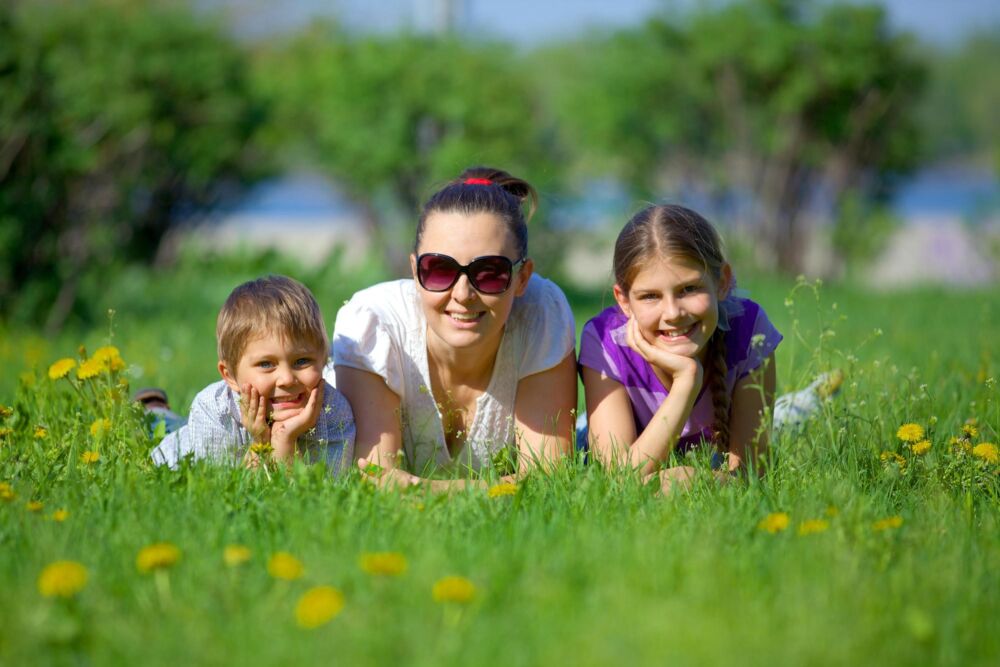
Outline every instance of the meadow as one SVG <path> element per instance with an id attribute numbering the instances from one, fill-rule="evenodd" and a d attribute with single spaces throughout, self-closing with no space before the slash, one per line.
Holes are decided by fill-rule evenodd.
<path id="1" fill-rule="evenodd" d="M 518 485 L 439 496 L 419 492 L 380 492 L 354 475 L 332 482 L 316 467 L 262 472 L 193 464 L 176 471 L 152 468 L 143 414 L 127 397 L 140 385 L 164 386 L 181 412 L 201 387 L 215 380 L 214 317 L 231 287 L 266 271 L 292 274 L 314 289 L 331 328 L 336 309 L 354 290 L 381 278 L 373 267 L 304 269 L 289 259 L 268 255 L 249 259 L 186 257 L 168 273 L 132 269 L 87 289 L 93 312 L 115 314 L 78 323 L 54 338 L 14 325 L 0 331 L 0 405 L 0 664 L 274 665 L 279 664 L 579 664 L 1000 665 L 1000 470 L 995 443 L 1000 442 L 1000 291 L 911 290 L 900 294 L 741 273 L 741 281 L 786 336 L 777 354 L 779 391 L 799 388 L 824 369 L 841 368 L 847 377 L 842 389 L 805 428 L 776 436 L 766 477 L 721 486 L 702 478 L 691 491 L 665 498 L 630 475 L 571 460 L 549 475 L 533 474 Z M 610 301 L 610 292 L 566 288 L 580 325 Z M 708 456 L 696 453 L 691 462 L 707 470 Z"/>

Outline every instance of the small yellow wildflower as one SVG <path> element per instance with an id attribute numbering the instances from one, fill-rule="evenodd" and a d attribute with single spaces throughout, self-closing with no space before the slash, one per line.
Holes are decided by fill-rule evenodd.
<path id="1" fill-rule="evenodd" d="M 498 483 L 498 484 L 491 486 L 488 491 L 488 496 L 492 498 L 517 494 L 518 485 L 514 483 Z"/>
<path id="2" fill-rule="evenodd" d="M 37 587 L 41 595 L 48 597 L 58 597 L 69 598 L 74 596 L 85 587 L 88 577 L 87 569 L 80 563 L 73 561 L 55 561 L 44 568 L 37 579 Z"/>
<path id="3" fill-rule="evenodd" d="M 100 457 L 99 452 L 95 451 L 84 451 L 81 455 L 81 462 L 85 464 L 93 464 L 99 461 Z"/>
<path id="4" fill-rule="evenodd" d="M 893 516 L 873 522 L 873 529 L 876 531 L 881 531 L 898 528 L 903 524 L 903 520 L 901 516 Z"/>
<path id="5" fill-rule="evenodd" d="M 30 512 L 36 513 L 41 511 L 44 507 L 44 503 L 40 501 L 33 500 L 26 503 L 26 510 Z"/>
<path id="6" fill-rule="evenodd" d="M 43 426 L 36 426 L 33 434 L 35 439 L 43 439 L 47 437 L 48 433 L 47 429 Z"/>
<path id="7" fill-rule="evenodd" d="M 476 586 L 468 579 L 461 576 L 447 576 L 437 581 L 434 585 L 432 591 L 432 596 L 435 601 L 440 603 L 451 602 L 463 604 L 471 602 L 474 598 L 476 594 Z"/>
<path id="8" fill-rule="evenodd" d="M 264 457 L 270 455 L 273 451 L 273 447 L 270 442 L 258 442 L 251 445 L 250 450 L 252 453 L 260 457 Z"/>
<path id="9" fill-rule="evenodd" d="M 927 453 L 931 448 L 931 442 L 925 439 L 920 441 L 913 443 L 910 447 L 914 455 L 921 456 Z"/>
<path id="10" fill-rule="evenodd" d="M 6 482 L 0 482 L 0 500 L 9 502 L 15 500 L 17 496 L 15 492 L 10 484 Z"/>
<path id="11" fill-rule="evenodd" d="M 1000 451 L 996 444 L 990 443 L 981 443 L 972 448 L 972 455 L 994 465 L 1000 462 Z"/>
<path id="12" fill-rule="evenodd" d="M 915 423 L 907 423 L 900 426 L 896 434 L 897 438 L 905 442 L 916 442 L 921 440 L 924 438 L 925 434 L 923 427 Z"/>
<path id="13" fill-rule="evenodd" d="M 829 521 L 822 519 L 812 519 L 801 522 L 797 531 L 800 536 L 815 534 L 825 532 L 829 527 Z"/>
<path id="14" fill-rule="evenodd" d="M 64 358 L 57 361 L 50 366 L 48 370 L 48 377 L 53 380 L 60 379 L 68 375 L 69 371 L 73 369 L 76 365 L 76 361 L 71 358 Z"/>
<path id="15" fill-rule="evenodd" d="M 306 591 L 299 599 L 295 609 L 295 614 L 298 625 L 306 629 L 314 629 L 327 623 L 339 614 L 344 606 L 344 597 L 340 591 L 330 586 L 319 586 Z"/>
<path id="16" fill-rule="evenodd" d="M 246 546 L 235 544 L 225 546 L 223 553 L 223 560 L 226 566 L 231 567 L 236 567 L 245 563 L 251 559 L 252 554 L 249 548 Z"/>
<path id="17" fill-rule="evenodd" d="M 90 358 L 80 364 L 77 370 L 77 378 L 81 380 L 87 380 L 97 376 L 102 371 L 104 367 L 101 361 Z"/>
<path id="18" fill-rule="evenodd" d="M 400 575 L 406 571 L 408 566 L 407 560 L 401 553 L 395 552 L 377 552 L 373 553 L 365 553 L 360 556 L 359 563 L 362 570 L 369 575 L 380 576 L 396 576 Z"/>
<path id="19" fill-rule="evenodd" d="M 180 550 L 174 545 L 166 542 L 149 545 L 140 550 L 136 558 L 136 566 L 140 573 L 147 573 L 159 569 L 165 569 L 170 567 L 177 563 L 181 556 Z"/>
<path id="20" fill-rule="evenodd" d="M 6 427 L 0 427 L 0 440 L 1 440 L 9 436 L 13 433 L 13 429 Z"/>
<path id="21" fill-rule="evenodd" d="M 835 505 L 829 505 L 824 512 L 827 517 L 832 518 L 839 516 L 839 510 Z"/>
<path id="22" fill-rule="evenodd" d="M 907 464 L 906 459 L 897 453 L 887 451 L 883 451 L 880 455 L 880 460 L 885 464 L 895 463 L 901 469 L 905 469 Z"/>
<path id="23" fill-rule="evenodd" d="M 114 346 L 103 346 L 94 352 L 91 358 L 99 363 L 112 370 L 115 370 L 113 364 L 116 360 L 121 361 L 120 351 Z"/>
<path id="24" fill-rule="evenodd" d="M 111 423 L 110 419 L 104 418 L 99 418 L 92 423 L 90 427 L 90 432 L 93 437 L 99 437 L 99 436 L 107 433 L 111 428 Z"/>
<path id="25" fill-rule="evenodd" d="M 771 513 L 758 523 L 758 529 L 774 534 L 785 530 L 789 524 L 789 515 L 784 512 Z"/>
<path id="26" fill-rule="evenodd" d="M 13 409 L 7 406 L 0 404 L 0 419 L 5 419 L 9 417 L 13 414 Z"/>
<path id="27" fill-rule="evenodd" d="M 267 566 L 268 573 L 274 578 L 288 581 L 292 581 L 301 578 L 304 573 L 304 566 L 300 561 L 289 553 L 285 552 L 277 552 L 270 557 Z"/>
<path id="28" fill-rule="evenodd" d="M 978 437 L 979 433 L 978 426 L 978 422 L 974 419 L 968 419 L 963 425 L 961 430 L 964 438 L 970 439 Z"/>
<path id="29" fill-rule="evenodd" d="M 51 517 L 53 521 L 60 522 L 64 522 L 68 518 L 70 514 L 67 510 L 63 509 L 59 509 L 54 511 Z"/>

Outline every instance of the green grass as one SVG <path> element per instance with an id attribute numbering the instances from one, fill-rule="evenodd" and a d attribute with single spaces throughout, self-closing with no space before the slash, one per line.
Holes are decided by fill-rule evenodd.
<path id="1" fill-rule="evenodd" d="M 1000 661 L 1000 613 L 998 467 L 947 445 L 968 418 L 978 418 L 978 441 L 1000 442 L 997 386 L 1000 295 L 993 291 L 954 293 L 932 290 L 880 295 L 857 287 L 797 285 L 766 276 L 740 277 L 786 336 L 777 357 L 781 388 L 799 387 L 818 371 L 836 365 L 848 371 L 844 390 L 804 432 L 779 436 L 771 471 L 763 480 L 721 487 L 702 481 L 690 492 L 665 499 L 631 477 L 572 461 L 549 476 L 532 476 L 511 496 L 489 498 L 484 491 L 441 497 L 377 492 L 354 476 L 332 483 L 316 468 L 266 476 L 199 464 L 177 472 L 150 468 L 140 416 L 103 375 L 92 396 L 43 377 L 50 362 L 108 342 L 108 325 L 91 324 L 47 340 L 28 330 L 2 331 L 0 403 L 13 407 L 0 448 L 0 478 L 17 496 L 0 504 L 0 664 L 505 664 L 904 664 L 991 665 Z M 129 364 L 129 383 L 166 386 L 178 407 L 215 378 L 214 316 L 230 288 L 266 268 L 222 258 L 211 262 L 189 260 L 168 274 L 135 272 L 94 297 L 94 311 L 115 308 L 113 341 Z M 265 267 L 302 278 L 316 293 L 331 325 L 336 307 L 356 289 L 378 279 L 373 269 L 305 271 L 272 256 Z M 302 592 L 325 583 L 342 590 L 346 607 L 330 623 L 312 631 L 297 627 L 293 610 Z M 42 568 L 59 558 L 80 561 L 90 573 L 86 587 L 72 600 L 43 598 L 35 585 Z M 176 544 L 183 556 L 171 570 L 153 576 L 136 571 L 137 552 L 162 540 Z M 361 553 L 387 550 L 401 552 L 410 566 L 399 578 L 372 578 L 357 565 Z M 470 605 L 436 603 L 430 594 L 435 580 L 452 573 L 470 578 L 478 592 Z M 275 551 L 289 551 L 305 564 L 305 577 L 291 583 L 270 578 L 265 561 Z M 894 436 L 905 421 L 925 425 L 933 444 L 929 454 L 915 458 Z M 580 324 L 610 302 L 610 294 L 568 291 Z M 222 565 L 223 548 L 237 542 L 254 552 L 251 561 L 233 570 Z M 772 535 L 756 527 L 772 511 L 789 514 L 789 528 Z M 796 528 L 806 519 L 828 520 L 826 531 L 800 537 Z M 112 419 L 111 433 L 92 437 L 89 427 L 99 415 Z M 877 532 L 873 522 L 897 515 L 903 525 Z M 903 455 L 906 467 L 880 461 L 883 450 Z M 102 453 L 96 465 L 79 462 L 86 449 Z M 18 385 L 20 375 L 35 366 L 34 385 Z M 59 507 L 70 511 L 64 522 L 50 518 Z M 29 499 L 45 503 L 41 512 L 28 512 Z"/>

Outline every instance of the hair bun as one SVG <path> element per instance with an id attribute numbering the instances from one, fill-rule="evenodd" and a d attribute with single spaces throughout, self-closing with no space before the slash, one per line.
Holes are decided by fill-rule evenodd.
<path id="1" fill-rule="evenodd" d="M 500 169 L 484 166 L 477 166 L 465 169 L 455 182 L 466 184 L 470 180 L 474 182 L 489 181 L 516 198 L 522 206 L 528 200 L 528 208 L 526 212 L 526 220 L 530 220 L 537 208 L 537 194 L 534 188 L 526 181 Z"/>

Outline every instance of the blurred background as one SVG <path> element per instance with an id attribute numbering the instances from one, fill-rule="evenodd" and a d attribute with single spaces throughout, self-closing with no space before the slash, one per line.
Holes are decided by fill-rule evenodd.
<path id="1" fill-rule="evenodd" d="M 532 253 L 542 273 L 583 294 L 610 287 L 610 245 L 621 226 L 644 202 L 666 200 L 692 205 L 718 224 L 740 275 L 808 276 L 885 291 L 929 283 L 960 290 L 995 287 L 1000 246 L 1000 5 L 992 0 L 886 0 L 880 3 L 775 0 L 677 1 L 297 0 L 5 0 L 0 6 L 0 310 L 0 358 L 19 367 L 37 363 L 52 336 L 104 328 L 109 306 L 160 324 L 160 335 L 182 345 L 187 318 L 203 304 L 205 323 L 192 335 L 212 346 L 211 318 L 238 278 L 269 272 L 287 272 L 314 287 L 331 322 L 345 291 L 404 272 L 419 204 L 439 185 L 471 164 L 497 165 L 526 178 L 542 192 L 541 208 L 532 225 Z"/>

